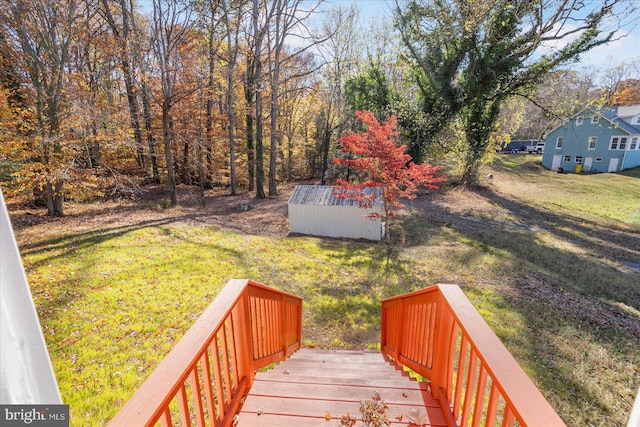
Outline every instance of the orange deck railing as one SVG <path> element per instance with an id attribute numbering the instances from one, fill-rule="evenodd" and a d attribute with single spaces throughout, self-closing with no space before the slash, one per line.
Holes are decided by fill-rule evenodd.
<path id="1" fill-rule="evenodd" d="M 255 371 L 276 361 L 285 359 L 292 352 L 300 347 L 302 299 L 248 280 L 231 280 L 196 322 L 110 423 L 108 427 L 153 426 L 159 423 L 163 426 L 178 424 L 182 426 L 205 425 L 230 426 L 244 396 L 252 385 Z"/>
<path id="2" fill-rule="evenodd" d="M 453 285 L 439 285 L 382 301 L 382 332 L 381 343 L 382 351 L 403 365 L 421 375 L 431 382 L 432 394 L 438 399 L 450 426 L 565 426 L 563 422 L 459 288 Z"/>

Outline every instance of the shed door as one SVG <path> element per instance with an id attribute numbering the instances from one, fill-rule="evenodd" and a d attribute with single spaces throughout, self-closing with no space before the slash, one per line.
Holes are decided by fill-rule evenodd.
<path id="1" fill-rule="evenodd" d="M 609 165 L 608 172 L 615 172 L 617 171 L 618 163 L 619 159 L 617 158 L 611 158 L 609 162 Z"/>
<path id="2" fill-rule="evenodd" d="M 561 163 L 562 155 L 558 154 L 553 156 L 552 164 L 551 166 L 551 170 L 557 170 L 559 167 Z"/>

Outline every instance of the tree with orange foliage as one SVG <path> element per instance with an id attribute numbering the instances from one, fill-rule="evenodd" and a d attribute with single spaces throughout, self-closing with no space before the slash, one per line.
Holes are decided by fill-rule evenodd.
<path id="1" fill-rule="evenodd" d="M 360 183 L 352 183 L 342 180 L 336 181 L 337 198 L 350 198 L 358 202 L 361 208 L 370 208 L 375 202 L 376 194 L 364 192 L 366 188 L 378 188 L 382 190 L 383 219 L 389 231 L 389 221 L 396 216 L 395 209 L 405 206 L 398 200 L 401 198 L 414 199 L 419 186 L 434 189 L 438 188 L 438 184 L 445 181 L 447 177 L 439 177 L 435 175 L 441 167 L 414 163 L 410 155 L 406 153 L 406 146 L 397 144 L 398 131 L 396 127 L 396 117 L 392 116 L 381 124 L 370 111 L 357 111 L 356 116 L 366 127 L 366 131 L 359 133 L 349 133 L 341 138 L 341 152 L 351 154 L 350 158 L 335 158 L 333 163 L 345 165 L 357 172 L 367 174 L 367 180 Z M 390 243 L 390 235 L 387 230 L 385 242 Z M 380 217 L 377 213 L 370 217 Z"/>
<path id="2" fill-rule="evenodd" d="M 620 82 L 619 83 L 616 88 L 611 105 L 619 105 L 626 106 L 640 104 L 640 79 L 630 78 Z"/>

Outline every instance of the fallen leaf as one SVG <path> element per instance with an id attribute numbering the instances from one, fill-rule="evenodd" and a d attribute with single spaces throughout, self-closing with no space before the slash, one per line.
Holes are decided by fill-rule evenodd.
<path id="1" fill-rule="evenodd" d="M 326 421 L 330 421 L 331 420 L 331 416 L 329 411 L 327 409 L 325 416 Z"/>
<path id="2" fill-rule="evenodd" d="M 409 410 L 408 418 L 410 422 L 410 424 L 413 424 L 419 426 L 423 426 L 427 424 L 428 422 L 427 414 L 422 415 L 420 409 L 418 409 L 414 408 Z"/>

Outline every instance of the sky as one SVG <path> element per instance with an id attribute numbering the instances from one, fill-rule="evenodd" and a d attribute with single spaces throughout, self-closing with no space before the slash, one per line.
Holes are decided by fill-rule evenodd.
<path id="1" fill-rule="evenodd" d="M 640 9 L 635 14 L 626 16 L 623 30 L 616 33 L 615 40 L 608 44 L 593 49 L 582 56 L 579 63 L 571 68 L 602 69 L 614 67 L 622 63 L 629 63 L 633 61 L 640 61 Z M 322 8 L 326 10 L 339 7 L 348 7 L 354 3 L 360 11 L 360 22 L 365 28 L 373 20 L 380 20 L 380 18 L 391 18 L 391 11 L 395 4 L 395 0 L 325 0 Z M 617 26 L 618 22 L 611 22 L 612 27 Z"/>

